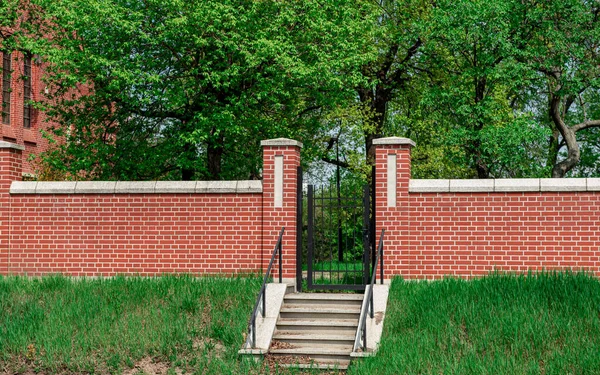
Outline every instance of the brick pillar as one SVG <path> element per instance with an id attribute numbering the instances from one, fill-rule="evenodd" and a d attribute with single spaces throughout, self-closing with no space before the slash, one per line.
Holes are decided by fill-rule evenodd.
<path id="1" fill-rule="evenodd" d="M 409 230 L 409 183 L 411 175 L 411 148 L 415 145 L 414 141 L 406 138 L 392 137 L 372 140 L 376 150 L 375 160 L 376 168 L 376 241 L 379 241 L 381 230 L 385 228 L 384 245 L 384 259 L 385 279 L 389 279 L 395 275 L 406 275 L 409 270 L 409 246 L 408 242 Z"/>
<path id="2" fill-rule="evenodd" d="M 260 142 L 263 147 L 263 257 L 266 267 L 276 244 L 281 227 L 285 227 L 283 239 L 283 274 L 284 282 L 295 285 L 296 267 L 296 220 L 297 198 L 297 181 L 297 171 L 300 164 L 300 150 L 302 146 L 300 142 L 288 139 L 281 138 Z M 274 269 L 274 277 L 278 275 L 278 269 Z"/>
<path id="3" fill-rule="evenodd" d="M 22 179 L 22 153 L 24 147 L 16 144 L 0 141 L 0 274 L 5 275 L 9 274 L 9 254 L 10 246 L 9 242 L 10 218 L 10 186 L 13 181 L 18 181 Z"/>

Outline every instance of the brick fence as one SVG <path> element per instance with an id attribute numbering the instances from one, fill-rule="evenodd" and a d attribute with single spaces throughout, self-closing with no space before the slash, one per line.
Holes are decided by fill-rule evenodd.
<path id="1" fill-rule="evenodd" d="M 281 226 L 286 228 L 283 246 L 285 279 L 293 281 L 296 271 L 296 250 L 297 168 L 300 164 L 300 142 L 278 139 L 263 142 L 263 181 L 195 182 L 22 182 L 22 147 L 0 141 L 0 274 L 42 275 L 52 273 L 62 273 L 77 276 L 108 276 L 118 274 L 152 275 L 183 272 L 192 274 L 261 272 L 269 258 Z M 406 278 L 433 278 L 449 275 L 464 277 L 482 275 L 494 270 L 515 271 L 550 269 L 584 269 L 598 273 L 600 269 L 600 213 L 600 179 L 434 180 L 410 180 L 410 153 L 414 143 L 406 138 L 385 138 L 374 141 L 376 149 L 376 217 L 377 233 L 385 227 L 385 251 L 386 277 L 401 275 Z"/>

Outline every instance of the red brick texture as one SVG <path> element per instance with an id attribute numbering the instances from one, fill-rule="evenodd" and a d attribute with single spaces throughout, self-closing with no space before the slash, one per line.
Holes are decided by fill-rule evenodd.
<path id="1" fill-rule="evenodd" d="M 399 275 L 410 279 L 439 278 L 447 275 L 466 277 L 485 275 L 495 270 L 513 272 L 519 272 L 561 269 L 585 270 L 600 274 L 600 193 L 585 192 L 453 193 L 419 193 L 409 192 L 410 171 L 410 145 L 379 145 L 376 150 L 377 189 L 376 214 L 378 232 L 385 227 L 385 252 L 386 276 Z M 397 153 L 397 207 L 387 207 L 387 156 L 391 153 Z"/>
<path id="2" fill-rule="evenodd" d="M 296 275 L 296 220 L 297 168 L 300 163 L 300 145 L 275 143 L 265 143 L 262 193 L 44 194 L 9 194 L 10 183 L 21 179 L 23 152 L 13 147 L 0 147 L 0 274 L 18 274 L 37 275 L 60 273 L 77 276 L 109 276 L 119 274 L 160 275 L 164 273 L 229 274 L 264 271 L 281 229 L 285 227 L 283 246 L 283 277 L 291 281 Z M 470 278 L 496 270 L 520 272 L 545 269 L 584 269 L 600 274 L 600 192 L 421 193 L 409 192 L 411 144 L 381 144 L 376 146 L 376 215 L 377 241 L 382 228 L 386 230 L 384 254 L 386 279 L 398 274 L 406 278 L 437 278 L 447 275 Z M 388 208 L 388 154 L 396 154 L 396 205 Z M 281 208 L 275 205 L 275 160 L 279 155 L 283 161 L 283 193 Z"/>
<path id="3" fill-rule="evenodd" d="M 266 268 L 276 244 L 278 235 L 284 226 L 285 230 L 283 240 L 283 277 L 292 281 L 296 272 L 296 233 L 297 199 L 297 186 L 298 168 L 300 164 L 300 146 L 263 146 L 263 220 L 265 251 L 264 265 Z M 275 156 L 283 156 L 283 202 L 282 207 L 275 207 Z M 274 275 L 279 276 L 276 268 Z"/>
<path id="4" fill-rule="evenodd" d="M 31 110 L 31 127 L 26 129 L 24 127 L 23 112 L 24 114 L 24 54 L 15 51 L 11 54 L 12 70 L 11 78 L 10 109 L 10 119 L 9 123 L 2 123 L 0 130 L 0 140 L 17 144 L 25 147 L 25 151 L 22 154 L 22 173 L 34 174 L 33 166 L 29 162 L 31 156 L 47 150 L 49 146 L 48 140 L 42 137 L 41 131 L 50 127 L 52 125 L 47 120 L 43 112 L 35 109 Z M 42 82 L 43 67 L 32 58 L 31 71 L 31 100 L 38 102 L 42 101 L 46 85 Z M 0 58 L 4 55 L 0 50 Z M 2 94 L 0 91 L 0 99 Z"/>
<path id="5" fill-rule="evenodd" d="M 600 267 L 600 194 L 583 192 L 573 193 L 547 193 L 411 193 L 409 203 L 409 232 L 405 239 L 408 250 L 401 264 L 396 265 L 391 271 L 409 278 L 430 278 L 451 275 L 468 277 L 483 275 L 495 270 L 518 272 L 547 269 L 584 269 L 598 274 Z"/>
<path id="6" fill-rule="evenodd" d="M 14 195 L 11 200 L 10 247 L 8 274 L 41 275 L 51 273 L 62 273 L 77 276 L 108 276 L 118 274 L 156 275 L 166 273 L 187 273 L 191 274 L 257 272 L 261 271 L 261 194 L 75 194 L 71 195 Z"/>
<path id="7" fill-rule="evenodd" d="M 10 235 L 10 222 L 11 214 L 10 210 L 11 198 L 9 191 L 12 181 L 21 180 L 22 151 L 14 148 L 0 148 L 0 274 L 9 274 L 9 269 Z"/>
<path id="8" fill-rule="evenodd" d="M 263 273 L 282 226 L 286 227 L 283 245 L 285 277 L 293 279 L 295 270 L 295 254 L 296 176 L 299 163 L 299 146 L 264 147 L 264 193 L 126 194 L 9 194 L 10 183 L 21 179 L 21 151 L 0 147 L 0 193 L 2 216 L 0 242 L 0 274 L 24 274 L 32 276 L 59 273 L 75 276 L 109 276 L 118 274 L 157 275 L 168 273 L 214 274 Z M 274 208 L 273 175 L 274 155 L 284 156 L 284 192 L 282 208 Z"/>

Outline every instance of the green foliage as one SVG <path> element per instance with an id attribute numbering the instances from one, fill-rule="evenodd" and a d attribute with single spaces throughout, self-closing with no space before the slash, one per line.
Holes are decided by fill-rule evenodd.
<path id="1" fill-rule="evenodd" d="M 422 0 L 350 1 L 214 1 L 34 0 L 30 3 L 11 0 L 2 3 L 0 26 L 18 25 L 18 6 L 27 7 L 32 22 L 22 23 L 4 43 L 44 55 L 50 96 L 37 105 L 59 124 L 52 135 L 61 141 L 42 158 L 42 167 L 54 174 L 76 179 L 203 179 L 260 178 L 260 139 L 288 137 L 304 141 L 303 159 L 309 168 L 315 159 L 336 163 L 367 179 L 373 159 L 372 139 L 382 136 L 406 136 L 415 140 L 413 176 L 423 178 L 482 178 L 598 175 L 598 133 L 592 128 L 600 126 L 598 89 L 600 80 L 598 3 L 584 0 L 533 1 L 467 0 L 427 2 Z"/>
<path id="2" fill-rule="evenodd" d="M 257 178 L 260 166 L 259 140 L 284 136 L 301 139 L 311 136 L 323 127 L 318 116 L 351 96 L 351 88 L 358 79 L 356 70 L 368 56 L 369 47 L 360 36 L 370 28 L 360 17 L 361 8 L 357 3 L 340 0 L 291 2 L 259 1 L 170 1 L 78 0 L 75 7 L 72 1 L 41 1 L 54 25 L 52 48 L 45 50 L 50 66 L 53 91 L 47 112 L 62 125 L 54 134 L 67 138 L 67 143 L 47 156 L 47 160 L 62 160 L 59 167 L 77 177 L 97 179 L 210 178 Z M 78 91 L 78 96 L 64 95 Z"/>
<path id="3" fill-rule="evenodd" d="M 382 340 L 377 355 L 356 363 L 349 369 L 348 374 L 436 374 L 440 373 L 449 374 L 536 374 L 599 373 L 600 365 L 597 355 L 600 344 L 600 338 L 596 333 L 600 327 L 599 311 L 600 303 L 600 282 L 594 276 L 581 273 L 547 273 L 518 275 L 493 274 L 485 278 L 470 280 L 446 279 L 438 281 L 409 282 L 395 279 L 391 286 Z"/>

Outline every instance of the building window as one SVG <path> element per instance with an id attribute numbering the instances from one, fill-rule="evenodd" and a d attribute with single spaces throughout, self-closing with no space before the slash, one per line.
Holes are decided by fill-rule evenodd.
<path id="1" fill-rule="evenodd" d="M 10 124 L 10 105 L 11 83 L 11 60 L 12 54 L 7 52 L 3 52 L 2 79 L 2 122 L 5 124 Z"/>
<path id="2" fill-rule="evenodd" d="M 24 97 L 23 112 L 23 128 L 31 128 L 31 113 L 32 115 L 31 100 L 31 62 L 32 60 L 31 55 L 27 54 L 24 59 L 24 92 L 23 99 Z"/>

